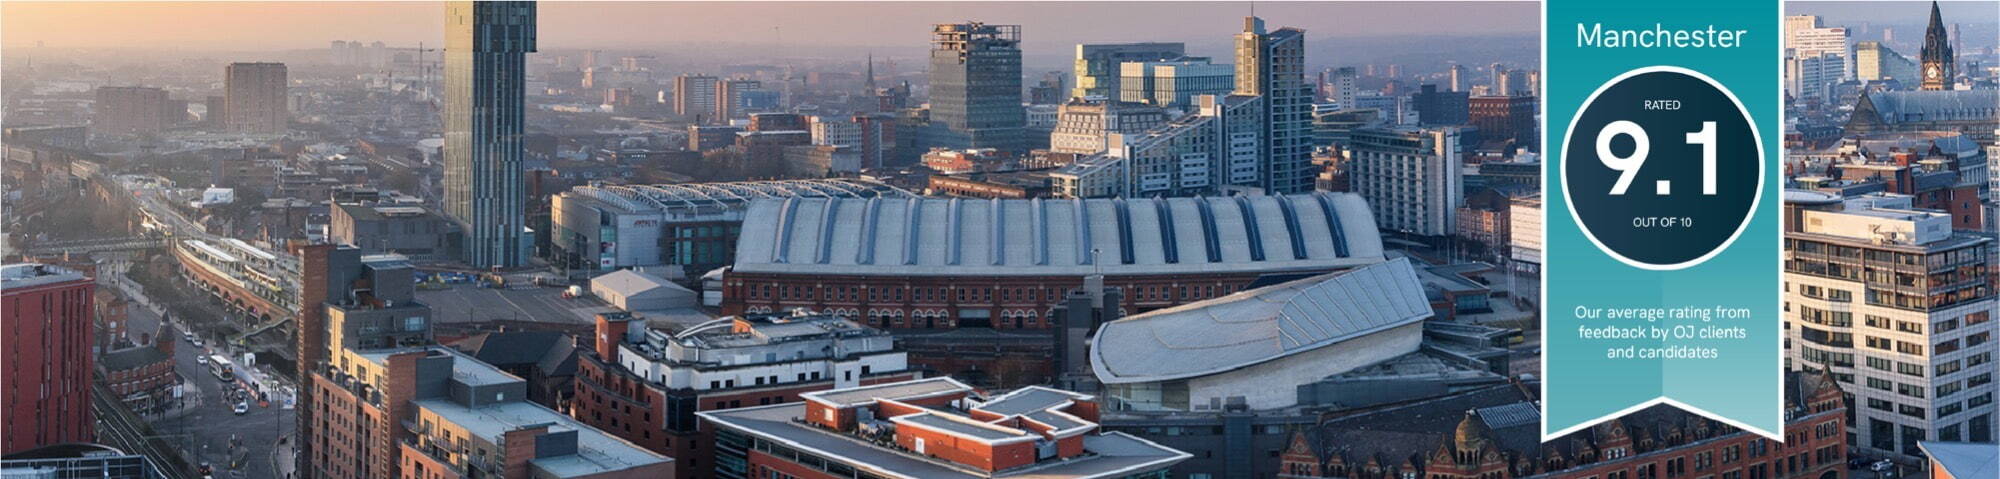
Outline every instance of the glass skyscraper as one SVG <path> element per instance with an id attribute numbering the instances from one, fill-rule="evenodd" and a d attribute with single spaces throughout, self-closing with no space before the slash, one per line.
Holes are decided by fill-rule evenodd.
<path id="1" fill-rule="evenodd" d="M 1293 194 L 1313 191 L 1315 187 L 1311 162 L 1312 142 L 1312 85 L 1306 83 L 1304 73 L 1305 47 L 1304 30 L 1289 27 L 1266 33 L 1263 20 L 1256 17 L 1245 17 L 1245 30 L 1236 37 L 1236 94 L 1264 96 L 1266 124 L 1259 155 L 1265 162 L 1261 165 L 1256 186 L 1269 193 Z"/>
<path id="2" fill-rule="evenodd" d="M 513 267 L 525 263 L 530 245 L 525 230 L 524 137 L 525 54 L 536 51 L 536 4 L 532 2 L 450 2 L 447 7 L 446 86 L 443 120 L 445 135 L 445 212 L 459 224 L 463 238 L 461 259 L 474 267 Z"/>
<path id="3" fill-rule="evenodd" d="M 939 24 L 934 26 L 930 66 L 931 100 L 931 122 L 926 141 L 929 145 L 953 148 L 992 148 L 1012 152 L 1026 151 L 1026 111 L 1022 104 L 1022 54 L 1020 48 L 1020 27 L 1016 25 L 994 25 L 972 22 L 960 24 Z"/>

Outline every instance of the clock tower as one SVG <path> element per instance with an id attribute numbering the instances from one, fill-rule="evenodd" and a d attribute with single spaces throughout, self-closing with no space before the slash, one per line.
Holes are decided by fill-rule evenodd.
<path id="1" fill-rule="evenodd" d="M 1951 88 L 1954 76 L 1954 53 L 1951 46 L 1949 35 L 1942 23 L 1938 5 L 1934 0 L 1920 56 L 1921 60 L 1920 70 L 1922 90 L 1946 90 Z"/>

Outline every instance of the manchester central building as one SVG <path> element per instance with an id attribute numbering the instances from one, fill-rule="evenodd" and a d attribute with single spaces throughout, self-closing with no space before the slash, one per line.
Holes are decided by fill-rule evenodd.
<path id="1" fill-rule="evenodd" d="M 1350 193 L 1318 193 L 1301 195 L 1088 200 L 818 198 L 756 199 L 746 212 L 733 266 L 723 279 L 724 314 L 769 313 L 800 309 L 854 318 L 870 326 L 888 328 L 947 328 L 986 326 L 1000 329 L 1053 327 L 1049 312 L 1088 275 L 1103 274 L 1105 285 L 1123 288 L 1122 311 L 1133 314 L 1231 294 L 1269 274 L 1325 273 L 1385 261 L 1381 240 L 1364 199 Z"/>

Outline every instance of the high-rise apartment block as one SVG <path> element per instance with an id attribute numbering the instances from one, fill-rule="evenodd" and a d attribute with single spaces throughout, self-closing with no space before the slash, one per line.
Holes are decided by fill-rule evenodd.
<path id="1" fill-rule="evenodd" d="M 976 22 L 955 24 L 934 25 L 930 55 L 930 124 L 924 144 L 951 149 L 994 149 L 1010 152 L 1026 151 L 1026 114 L 1022 102 L 1022 73 L 1019 25 L 992 25 Z"/>
<path id="2" fill-rule="evenodd" d="M 6 419 L 0 427 L 0 453 L 10 454 L 52 444 L 92 442 L 96 436 L 92 405 L 94 281 L 80 272 L 56 266 L 36 264 L 0 265 L 0 317 L 4 317 L 5 327 L 0 329 L 0 347 L 6 351 L 6 374 L 0 378 L 0 395 Z"/>
<path id="3" fill-rule="evenodd" d="M 674 79 L 674 107 L 675 114 L 691 118 L 699 116 L 712 118 L 718 104 L 718 81 L 716 77 L 701 75 L 680 75 Z"/>
<path id="4" fill-rule="evenodd" d="M 1310 160 L 1312 145 L 1311 137 L 1312 87 L 1304 81 L 1305 45 L 1304 30 L 1287 28 L 1266 32 L 1262 18 L 1246 17 L 1244 31 L 1236 36 L 1236 95 L 1261 96 L 1266 120 L 1260 141 L 1258 181 L 1253 185 L 1267 193 L 1295 194 L 1312 191 L 1315 187 L 1314 174 Z"/>
<path id="5" fill-rule="evenodd" d="M 285 132 L 290 118 L 288 102 L 288 70 L 284 63 L 232 63 L 226 67 L 224 85 L 225 96 L 223 122 L 225 131 L 240 133 L 269 134 Z"/>
<path id="6" fill-rule="evenodd" d="M 1097 44 L 1077 44 L 1073 72 L 1077 82 L 1070 97 L 1092 100 L 1119 100 L 1122 96 L 1124 74 L 1122 65 L 1129 62 L 1149 62 L 1178 60 L 1185 55 L 1185 45 L 1181 43 L 1149 42 L 1145 43 Z"/>
<path id="7" fill-rule="evenodd" d="M 1784 205 L 1783 291 L 1788 370 L 1829 371 L 1852 398 L 1851 445 L 1868 457 L 1917 458 L 1921 441 L 1993 442 L 1996 436 L 1994 386 L 1996 345 L 1995 300 L 1991 272 L 1995 242 L 1990 235 L 1953 230 L 1951 214 L 1913 208 L 1910 196 L 1879 193 L 1849 197 L 1813 190 L 1787 190 Z"/>
<path id="8" fill-rule="evenodd" d="M 1352 156 L 1346 169 L 1351 189 L 1368 200 L 1381 230 L 1425 237 L 1441 237 L 1455 233 L 1456 211 L 1463 203 L 1463 162 L 1461 129 L 1454 127 L 1424 128 L 1392 127 L 1359 129 L 1353 132 L 1349 149 Z"/>
<path id="9" fill-rule="evenodd" d="M 152 133 L 160 131 L 178 122 L 186 116 L 186 102 L 172 102 L 164 89 L 145 87 L 121 87 L 105 86 L 96 89 L 94 109 L 91 125 L 93 131 L 104 133 Z M 175 111 L 176 106 L 180 107 L 179 111 Z"/>
<path id="10" fill-rule="evenodd" d="M 730 79 L 719 81 L 716 85 L 714 119 L 720 123 L 726 123 L 730 120 L 745 117 L 754 110 L 757 102 L 756 96 L 765 91 L 762 81 L 747 79 Z"/>
<path id="11" fill-rule="evenodd" d="M 524 129 L 526 54 L 536 51 L 536 4 L 532 2 L 478 2 L 449 2 L 446 14 L 446 96 L 444 104 L 445 213 L 459 223 L 463 237 L 462 260 L 473 267 L 514 267 L 525 263 L 532 244 L 525 226 Z"/>

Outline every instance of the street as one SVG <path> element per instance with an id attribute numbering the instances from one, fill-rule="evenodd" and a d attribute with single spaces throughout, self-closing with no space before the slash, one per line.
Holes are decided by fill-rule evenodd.
<path id="1" fill-rule="evenodd" d="M 275 402 L 261 408 L 253 399 L 246 414 L 238 416 L 231 409 L 235 402 L 225 398 L 234 391 L 241 391 L 236 385 L 223 383 L 198 358 L 205 354 L 204 350 L 217 347 L 216 338 L 204 338 L 205 348 L 197 347 L 183 337 L 175 337 L 175 368 L 183 380 L 183 409 L 167 411 L 163 416 L 147 416 L 156 434 L 168 437 L 168 441 L 180 445 L 195 464 L 208 463 L 215 467 L 216 477 L 279 478 L 292 467 L 291 459 L 274 457 L 280 438 L 289 436 L 295 426 L 294 412 Z M 161 318 L 155 307 L 122 273 L 123 268 L 112 266 L 101 270 L 100 281 L 126 292 L 133 305 L 128 312 L 128 326 L 131 331 L 156 331 Z"/>

